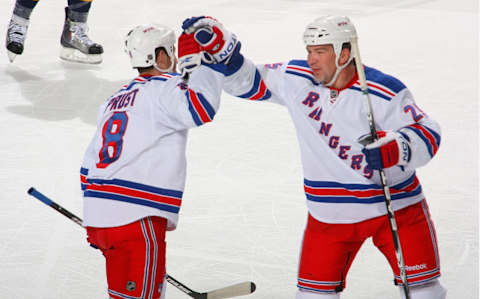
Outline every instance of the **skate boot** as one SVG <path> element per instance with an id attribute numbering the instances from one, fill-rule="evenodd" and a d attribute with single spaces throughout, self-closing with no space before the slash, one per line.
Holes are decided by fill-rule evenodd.
<path id="1" fill-rule="evenodd" d="M 61 42 L 62 50 L 61 48 L 60 58 L 69 61 L 92 64 L 98 64 L 102 62 L 103 46 L 93 42 L 87 35 L 88 27 L 85 22 L 74 22 L 69 17 L 68 8 L 65 8 L 66 16 L 63 31 L 61 37 Z"/>
<path id="2" fill-rule="evenodd" d="M 8 27 L 6 39 L 6 45 L 8 57 L 11 63 L 13 62 L 16 56 L 22 54 L 24 49 L 24 44 L 29 23 L 29 20 L 18 16 L 13 14 Z"/>

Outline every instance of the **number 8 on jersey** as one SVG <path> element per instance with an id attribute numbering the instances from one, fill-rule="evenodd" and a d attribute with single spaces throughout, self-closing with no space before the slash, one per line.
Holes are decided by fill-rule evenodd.
<path id="1" fill-rule="evenodd" d="M 125 133 L 128 121 L 128 117 L 126 112 L 115 112 L 105 123 L 102 130 L 103 144 L 101 149 L 99 153 L 99 157 L 100 161 L 96 164 L 97 168 L 106 168 L 112 163 L 119 159 L 122 150 L 123 142 L 123 137 Z"/>

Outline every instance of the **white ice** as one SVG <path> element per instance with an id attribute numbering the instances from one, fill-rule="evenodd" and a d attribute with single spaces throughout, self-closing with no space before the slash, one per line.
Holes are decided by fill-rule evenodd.
<path id="1" fill-rule="evenodd" d="M 65 1 L 41 0 L 32 16 L 24 53 L 10 65 L 4 46 L 0 47 L 0 250 L 0 298 L 19 299 L 107 298 L 103 256 L 86 244 L 84 231 L 72 222 L 25 193 L 32 185 L 81 217 L 82 205 L 78 173 L 83 153 L 94 130 L 97 107 L 114 91 L 135 76 L 122 49 L 124 35 L 135 25 L 147 22 L 163 23 L 179 30 L 182 19 L 194 15 L 213 15 L 238 35 L 243 44 L 243 53 L 258 63 L 271 63 L 305 58 L 305 51 L 301 38 L 305 25 L 319 15 L 328 13 L 349 15 L 357 26 L 363 62 L 398 77 L 413 91 L 419 105 L 440 123 L 443 129 L 442 145 L 436 158 L 418 171 L 436 226 L 442 265 L 442 282 L 447 288 L 451 299 L 478 299 L 478 154 L 479 16 L 477 0 L 263 0 L 236 0 L 174 1 L 140 0 L 93 1 L 89 21 L 91 38 L 104 45 L 104 62 L 96 67 L 62 62 L 58 59 Z M 256 281 L 257 291 L 247 298 L 292 299 L 295 293 L 298 253 L 306 216 L 299 151 L 293 127 L 286 109 L 273 104 L 245 102 L 225 95 L 214 123 L 191 131 L 188 147 L 188 177 L 178 230 L 167 234 L 167 271 L 174 277 L 196 290 L 204 291 L 247 280 Z M 384 258 L 368 240 L 352 265 L 342 299 L 400 298 L 390 270 Z M 14 0 L 2 0 L 0 6 L 2 40 L 12 11 Z M 166 298 L 187 298 L 184 294 L 169 285 Z"/>

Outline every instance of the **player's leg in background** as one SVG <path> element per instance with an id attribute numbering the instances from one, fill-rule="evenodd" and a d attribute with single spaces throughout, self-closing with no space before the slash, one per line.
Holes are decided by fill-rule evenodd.
<path id="1" fill-rule="evenodd" d="M 101 62 L 102 60 L 103 47 L 99 44 L 92 41 L 87 34 L 88 30 L 87 21 L 88 15 L 92 4 L 92 0 L 68 0 L 68 7 L 65 8 L 65 14 L 66 14 L 64 26 L 60 41 L 62 46 L 60 58 L 74 62 L 91 63 L 96 64 Z"/>
<path id="2" fill-rule="evenodd" d="M 7 30 L 6 41 L 6 47 L 8 51 L 8 55 L 11 62 L 15 59 L 16 55 L 19 55 L 23 53 L 25 40 L 29 24 L 30 16 L 34 8 L 37 4 L 39 0 L 16 0 L 12 16 Z"/>
<path id="3" fill-rule="evenodd" d="M 412 299 L 442 299 L 446 298 L 446 291 L 438 280 L 440 273 L 440 264 L 436 236 L 434 226 L 429 213 L 428 207 L 425 200 L 395 212 L 402 251 L 404 256 L 406 272 L 410 291 L 410 295 Z M 381 228 L 377 234 L 373 236 L 373 242 L 386 257 L 393 271 L 396 285 L 401 286 L 401 280 L 391 234 L 388 224 L 388 220 L 386 216 Z"/>
<path id="4" fill-rule="evenodd" d="M 359 249 L 366 238 L 363 234 L 359 234 L 359 228 L 354 224 L 329 224 L 318 221 L 309 215 L 307 226 L 304 233 L 300 258 L 298 276 L 298 284 L 297 299 L 312 299 L 316 298 L 321 299 L 335 299 L 339 298 L 339 294 L 346 286 L 345 282 L 348 271 Z"/>

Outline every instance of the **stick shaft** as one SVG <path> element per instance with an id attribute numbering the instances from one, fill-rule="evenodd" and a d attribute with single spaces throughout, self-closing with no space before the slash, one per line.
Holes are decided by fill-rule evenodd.
<path id="1" fill-rule="evenodd" d="M 77 224 L 81 226 L 82 226 L 82 219 L 78 217 L 61 206 L 44 195 L 34 188 L 32 186 L 27 192 L 28 192 L 28 194 L 38 199 L 48 206 L 59 212 Z"/>
<path id="2" fill-rule="evenodd" d="M 193 298 L 198 299 L 196 298 L 201 298 L 200 296 L 201 294 L 192 290 L 174 278 L 170 276 L 167 273 L 166 278 L 167 282 L 168 282 L 186 294 L 192 297 Z"/>
<path id="3" fill-rule="evenodd" d="M 165 280 L 184 293 L 195 299 L 215 299 L 226 298 L 250 294 L 255 290 L 255 284 L 252 282 L 246 282 L 211 291 L 206 293 L 199 293 L 191 289 L 171 276 L 166 274 Z M 30 195 L 36 198 L 68 218 L 77 224 L 83 227 L 82 223 L 82 219 L 78 217 L 37 190 L 33 186 L 26 192 Z"/>
<path id="4" fill-rule="evenodd" d="M 48 206 L 49 206 L 60 213 L 68 218 L 77 224 L 83 227 L 82 223 L 82 219 L 78 217 L 49 198 L 37 190 L 33 186 L 26 192 L 30 195 L 36 198 Z M 196 293 L 183 284 L 167 274 L 166 275 L 166 280 L 173 285 L 188 295 Z"/>
<path id="5" fill-rule="evenodd" d="M 411 299 L 410 295 L 404 260 L 403 254 L 399 237 L 397 224 L 391 202 L 391 196 L 386 175 L 384 170 L 380 168 L 379 173 L 384 195 L 384 201 L 386 206 L 387 214 L 391 231 L 400 274 L 406 299 Z M 360 83 L 362 92 L 365 96 L 367 111 L 367 117 L 368 119 L 370 132 L 374 140 L 378 140 L 378 137 L 375 125 L 374 116 L 367 85 L 365 73 L 361 59 L 357 40 L 355 39 L 352 43 L 353 54 L 355 58 L 356 68 Z"/>

